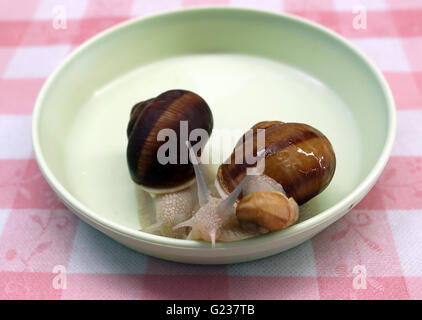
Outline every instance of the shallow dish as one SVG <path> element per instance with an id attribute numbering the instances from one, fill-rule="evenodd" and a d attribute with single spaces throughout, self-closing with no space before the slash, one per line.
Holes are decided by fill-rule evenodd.
<path id="1" fill-rule="evenodd" d="M 70 54 L 47 80 L 38 97 L 33 116 L 33 141 L 36 158 L 45 178 L 64 203 L 83 220 L 119 242 L 138 251 L 157 257 L 175 261 L 206 264 L 232 263 L 262 258 L 291 248 L 310 238 L 344 215 L 364 197 L 373 185 L 387 162 L 395 135 L 395 110 L 392 95 L 382 75 L 365 56 L 336 34 L 315 24 L 291 16 L 244 9 L 222 8 L 202 8 L 167 13 L 123 23 L 95 37 Z M 302 207 L 299 222 L 284 230 L 242 241 L 218 244 L 213 250 L 209 243 L 168 238 L 141 232 L 135 188 L 128 173 L 125 156 L 126 140 L 125 131 L 132 104 L 173 88 L 193 90 L 205 98 L 214 113 L 215 128 L 245 130 L 260 120 L 276 120 L 307 123 L 321 130 L 332 142 L 337 158 L 337 168 L 333 180 L 327 189 Z M 140 209 L 144 214 L 152 211 L 151 204 L 146 193 Z M 210 166 L 211 173 L 216 166 Z"/>

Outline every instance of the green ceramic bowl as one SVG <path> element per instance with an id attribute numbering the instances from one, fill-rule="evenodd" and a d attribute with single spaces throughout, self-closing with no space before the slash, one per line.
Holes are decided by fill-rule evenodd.
<path id="1" fill-rule="evenodd" d="M 122 244 L 149 255 L 175 261 L 208 264 L 232 263 L 256 259 L 275 254 L 304 242 L 343 216 L 364 197 L 376 181 L 388 160 L 395 134 L 395 108 L 391 93 L 380 72 L 364 55 L 335 33 L 315 24 L 291 16 L 244 9 L 220 8 L 202 8 L 167 13 L 127 22 L 112 28 L 95 37 L 70 54 L 48 79 L 38 96 L 33 116 L 33 144 L 38 163 L 49 184 L 68 207 L 83 220 Z M 139 194 L 140 216 L 134 186 L 128 173 L 125 156 L 126 142 L 125 130 L 132 104 L 173 88 L 182 88 L 196 91 L 207 100 L 214 114 L 215 129 L 230 129 L 242 132 L 260 120 L 276 120 L 308 123 L 325 133 L 332 143 L 337 157 L 337 172 L 328 188 L 301 208 L 300 222 L 284 230 L 242 241 L 218 244 L 214 249 L 206 242 L 168 238 L 139 231 L 140 225 L 153 212 L 148 194 Z"/>

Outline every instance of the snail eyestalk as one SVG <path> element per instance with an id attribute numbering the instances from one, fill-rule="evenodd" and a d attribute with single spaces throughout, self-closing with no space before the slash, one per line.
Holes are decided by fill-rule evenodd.
<path id="1" fill-rule="evenodd" d="M 199 161 L 189 141 L 186 141 L 186 145 L 188 149 L 189 153 L 189 158 L 193 166 L 196 178 L 198 193 L 199 204 L 201 207 L 205 205 L 209 200 L 210 197 L 208 189 L 201 171 L 199 167 Z"/>
<path id="2" fill-rule="evenodd" d="M 220 213 L 226 212 L 228 210 L 232 208 L 238 197 L 240 193 L 249 180 L 251 176 L 247 175 L 242 180 L 234 190 L 231 194 L 220 203 L 217 209 Z"/>

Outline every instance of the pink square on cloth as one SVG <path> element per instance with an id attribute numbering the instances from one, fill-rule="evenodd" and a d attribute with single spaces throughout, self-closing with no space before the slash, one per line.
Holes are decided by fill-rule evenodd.
<path id="1" fill-rule="evenodd" d="M 363 300 L 367 299 L 372 300 L 378 300 L 405 299 L 409 299 L 409 295 L 407 289 L 405 279 L 404 277 L 368 277 L 364 286 L 361 282 L 355 282 L 359 285 L 353 285 L 354 278 L 350 277 L 318 277 L 318 283 L 319 291 L 321 299 L 326 300 L 347 300 L 351 299 L 356 300 Z"/>
<path id="2" fill-rule="evenodd" d="M 422 157 L 402 156 L 404 157 L 394 156 L 389 160 L 385 169 L 375 185 L 365 198 L 356 206 L 356 209 L 378 210 L 383 209 L 422 209 Z"/>
<path id="3" fill-rule="evenodd" d="M 192 299 L 228 299 L 229 291 L 229 283 L 227 275 L 153 275 L 145 274 L 143 282 L 142 299 L 172 299 L 176 298 L 181 300 Z"/>
<path id="4" fill-rule="evenodd" d="M 20 189 L 19 185 L 27 165 L 28 160 L 2 159 L 0 161 L 0 208 L 12 208 L 16 196 Z"/>
<path id="5" fill-rule="evenodd" d="M 54 267 L 60 265 L 67 266 L 70 256 L 76 231 L 76 226 L 77 218 L 67 210 L 59 209 L 24 209 L 20 210 L 12 210 L 9 214 L 8 218 L 3 228 L 0 239 L 0 271 L 51 272 L 52 272 Z"/>
<path id="6" fill-rule="evenodd" d="M 40 0 L 33 0 L 29 1 L 25 0 L 12 0 L 14 1 L 6 0 L 0 0 L 0 20 L 25 20 L 32 19 L 39 4 Z"/>
<path id="7" fill-rule="evenodd" d="M 78 299 L 87 300 L 93 300 L 97 299 L 102 300 L 115 300 L 132 299 L 137 300 L 142 298 L 143 286 L 143 276 L 139 275 L 107 274 L 93 274 L 69 273 L 67 276 L 67 287 L 62 294 L 62 299 L 71 300 Z"/>
<path id="8" fill-rule="evenodd" d="M 308 277 L 304 276 L 298 277 L 291 276 L 287 277 L 246 276 L 230 276 L 229 280 L 230 288 L 230 299 L 239 299 L 254 300 L 267 299 L 271 300 L 286 299 L 307 299 L 305 300 L 319 299 L 318 286 L 316 277 Z"/>
<path id="9" fill-rule="evenodd" d="M 32 20 L 28 25 L 25 33 L 21 40 L 20 46 L 33 46 L 66 44 L 70 44 L 74 42 L 78 37 L 81 32 L 84 32 L 80 28 L 80 19 L 67 19 L 65 28 L 54 27 L 52 18 L 48 20 Z"/>
<path id="10" fill-rule="evenodd" d="M 54 288 L 53 283 L 54 278 L 56 275 L 55 273 L 31 272 L 6 272 L 0 271 L 0 300 L 17 299 L 21 300 L 28 299 L 52 299 L 50 300 L 60 299 L 63 290 Z"/>
<path id="11" fill-rule="evenodd" d="M 30 24 L 30 20 L 18 21 L 5 21 L 0 19 L 0 45 L 6 47 L 12 47 L 19 46 L 22 42 L 22 40 Z"/>
<path id="12" fill-rule="evenodd" d="M 33 208 L 65 208 L 64 204 L 59 200 L 57 196 L 50 187 L 42 175 L 35 159 L 0 159 L 0 208 L 13 208 L 18 209 Z"/>
<path id="13" fill-rule="evenodd" d="M 421 3 L 420 8 L 412 10 L 395 10 L 391 11 L 392 19 L 393 23 L 394 23 L 397 30 L 399 36 L 403 38 L 422 36 L 422 2 L 418 1 Z"/>
<path id="14" fill-rule="evenodd" d="M 421 72 L 422 70 L 422 58 L 421 60 L 422 52 L 422 32 L 420 33 L 418 37 L 415 37 L 401 38 L 402 45 L 410 65 L 413 71 Z M 420 17 L 420 21 L 422 21 L 422 15 Z M 421 30 L 422 28 L 422 22 L 421 23 Z"/>
<path id="15" fill-rule="evenodd" d="M 419 72 L 414 72 L 413 75 L 414 78 L 417 86 L 422 96 L 422 71 Z M 419 105 L 421 105 L 420 101 L 419 100 Z"/>
<path id="16" fill-rule="evenodd" d="M 318 276 L 343 277 L 352 276 L 362 266 L 364 267 L 367 275 L 371 277 L 384 276 L 402 276 L 403 274 L 399 258 L 396 249 L 393 236 L 390 227 L 388 217 L 385 211 L 353 210 L 345 216 L 312 239 Z"/>
<path id="17" fill-rule="evenodd" d="M 36 79 L 29 79 L 25 78 L 17 79 L 0 79 L 0 114 L 31 114 L 34 107 L 37 96 L 44 82 L 44 78 Z"/>
<path id="18" fill-rule="evenodd" d="M 417 77 L 414 73 L 408 72 L 384 72 L 384 75 L 392 91 L 395 101 L 397 109 L 422 109 L 422 90 L 418 86 Z"/>
<path id="19" fill-rule="evenodd" d="M 409 294 L 411 299 L 420 300 L 422 300 L 422 277 L 407 277 L 405 278 Z"/>

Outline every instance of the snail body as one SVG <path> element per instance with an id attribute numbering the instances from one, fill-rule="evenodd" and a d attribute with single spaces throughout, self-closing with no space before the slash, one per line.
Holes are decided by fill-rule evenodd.
<path id="1" fill-rule="evenodd" d="M 186 238 L 188 234 L 187 228 L 182 228 L 177 230 L 173 230 L 173 227 L 177 224 L 190 218 L 197 209 L 197 203 L 196 188 L 192 187 L 171 193 L 162 194 L 158 194 L 155 198 L 156 221 L 158 222 L 157 226 L 163 236 L 164 235 L 170 237 L 182 239 Z"/>
<path id="2" fill-rule="evenodd" d="M 299 123 L 285 123 L 274 121 L 255 124 L 253 135 L 248 139 L 253 139 L 254 154 L 261 153 L 265 159 L 265 168 L 263 173 L 277 182 L 282 186 L 287 196 L 294 198 L 299 205 L 304 203 L 324 190 L 330 182 L 335 172 L 336 160 L 332 146 L 328 139 L 318 130 L 308 125 Z M 246 174 L 246 169 L 256 164 L 248 164 L 245 160 L 241 163 L 235 163 L 235 153 L 242 150 L 248 138 L 244 136 L 238 143 L 228 161 L 220 166 L 217 174 L 218 186 L 224 193 L 230 193 L 243 178 Z M 257 150 L 257 135 L 255 129 L 265 129 L 265 150 Z"/>

